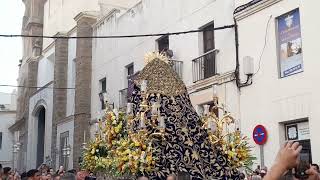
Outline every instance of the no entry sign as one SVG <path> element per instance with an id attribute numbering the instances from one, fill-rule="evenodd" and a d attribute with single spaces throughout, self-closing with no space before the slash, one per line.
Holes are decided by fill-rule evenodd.
<path id="1" fill-rule="evenodd" d="M 254 128 L 253 133 L 253 138 L 256 144 L 260 145 L 264 145 L 266 143 L 268 134 L 267 133 L 266 128 L 262 125 L 258 125 Z"/>

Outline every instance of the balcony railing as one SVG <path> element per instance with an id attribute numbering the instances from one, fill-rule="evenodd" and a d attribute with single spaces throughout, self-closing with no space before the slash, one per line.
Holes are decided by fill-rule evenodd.
<path id="1" fill-rule="evenodd" d="M 124 88 L 126 89 L 123 89 L 119 91 L 119 108 L 122 110 L 126 108 L 128 101 L 128 88 Z"/>
<path id="2" fill-rule="evenodd" d="M 218 51 L 217 49 L 213 49 L 198 57 L 192 60 L 192 65 L 193 81 L 194 83 L 201 80 L 206 79 L 215 75 L 216 75 L 216 54 Z"/>
<path id="3" fill-rule="evenodd" d="M 183 72 L 183 61 L 173 60 L 175 59 L 170 59 L 169 63 L 175 72 L 178 74 L 180 78 L 182 78 Z"/>

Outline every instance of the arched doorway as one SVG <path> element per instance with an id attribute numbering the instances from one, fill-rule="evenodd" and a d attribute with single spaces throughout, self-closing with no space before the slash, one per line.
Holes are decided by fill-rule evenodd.
<path id="1" fill-rule="evenodd" d="M 46 117 L 45 113 L 45 109 L 42 105 L 39 109 L 36 118 L 37 116 L 38 123 L 37 132 L 38 130 L 37 143 L 37 159 L 36 164 L 38 168 L 44 161 L 44 156 L 45 132 L 45 117 Z"/>

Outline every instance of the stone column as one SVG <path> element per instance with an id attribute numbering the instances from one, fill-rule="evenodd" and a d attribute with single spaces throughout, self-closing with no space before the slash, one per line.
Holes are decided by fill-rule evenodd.
<path id="1" fill-rule="evenodd" d="M 57 126 L 59 121 L 66 117 L 67 90 L 68 89 L 56 89 L 58 88 L 66 88 L 67 86 L 68 61 L 68 39 L 60 38 L 59 38 L 55 40 L 55 50 L 54 73 L 54 81 L 53 86 L 55 89 L 53 89 L 53 108 L 52 131 L 52 147 L 51 145 L 52 152 L 51 150 L 52 166 L 56 168 L 58 168 L 59 167 L 55 167 L 56 163 L 56 158 L 57 153 L 56 149 L 57 145 L 57 138 L 59 137 L 57 134 Z M 55 36 L 66 36 L 66 35 L 59 33 Z"/>
<path id="2" fill-rule="evenodd" d="M 75 100 L 74 133 L 73 156 L 73 164 L 74 168 L 79 168 L 79 159 L 81 156 L 81 146 L 83 142 L 83 135 L 85 131 L 89 138 L 89 123 L 91 116 L 90 112 L 91 110 L 91 87 L 92 65 L 92 39 L 88 38 L 77 39 L 76 55 L 76 71 Z M 93 31 L 92 26 L 96 21 L 96 17 L 85 13 L 81 13 L 74 18 L 77 22 L 77 36 L 92 36 Z"/>

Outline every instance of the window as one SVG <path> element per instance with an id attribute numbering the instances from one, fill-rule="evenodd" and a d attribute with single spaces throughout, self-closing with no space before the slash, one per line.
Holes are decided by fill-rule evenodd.
<path id="1" fill-rule="evenodd" d="M 165 36 L 161 37 L 161 38 L 157 40 L 158 44 L 158 48 L 159 52 L 166 52 L 169 48 L 169 36 Z"/>
<path id="2" fill-rule="evenodd" d="M 100 83 L 100 92 L 106 92 L 106 78 L 104 78 L 99 81 Z"/>
<path id="3" fill-rule="evenodd" d="M 133 63 L 131 64 L 126 67 L 127 69 L 127 74 L 128 78 L 132 75 L 134 74 L 134 64 Z"/>
<path id="4" fill-rule="evenodd" d="M 103 96 L 103 93 L 106 93 L 106 78 L 102 78 L 104 79 L 99 80 L 100 88 L 99 97 L 101 104 L 101 108 L 102 110 L 106 108 L 105 106 L 105 102 L 104 102 L 105 100 Z"/>
<path id="5" fill-rule="evenodd" d="M 210 24 L 212 25 L 207 26 L 204 28 L 203 37 L 203 41 L 204 53 L 207 53 L 212 50 L 215 49 L 214 34 L 214 24 Z M 213 53 L 209 53 L 208 55 L 204 56 L 204 78 L 207 78 L 213 76 L 215 73 L 215 54 Z"/>
<path id="6" fill-rule="evenodd" d="M 203 52 L 204 54 L 192 60 L 193 68 L 192 66 L 193 72 L 193 81 L 194 83 L 201 80 L 209 78 L 215 75 L 216 75 L 216 65 L 215 58 L 216 54 L 215 47 L 214 24 L 213 21 L 212 23 L 201 28 L 199 28 L 203 30 L 203 35 L 202 33 L 203 39 Z"/>
<path id="7" fill-rule="evenodd" d="M 2 134 L 4 133 L 0 132 L 0 149 L 2 149 Z"/>

